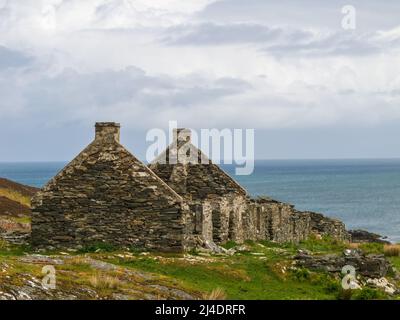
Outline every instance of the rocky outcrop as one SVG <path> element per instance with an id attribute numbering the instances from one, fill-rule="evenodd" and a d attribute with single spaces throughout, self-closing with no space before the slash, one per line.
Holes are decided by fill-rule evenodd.
<path id="1" fill-rule="evenodd" d="M 357 243 L 377 243 L 390 244 L 390 242 L 380 235 L 363 230 L 350 230 L 349 233 L 351 237 L 352 242 Z"/>
<path id="2" fill-rule="evenodd" d="M 31 227 L 29 223 L 26 223 L 15 221 L 14 220 L 1 218 L 0 221 L 0 238 L 17 245 L 28 244 L 29 242 Z"/>
<path id="3" fill-rule="evenodd" d="M 360 251 L 354 250 L 345 250 L 342 255 L 332 255 L 316 256 L 303 252 L 295 256 L 296 265 L 310 269 L 319 270 L 323 270 L 329 272 L 341 273 L 344 266 L 349 265 L 355 267 L 357 274 L 371 278 L 378 278 L 385 277 L 392 268 L 390 264 L 383 255 L 370 254 L 366 255 Z"/>
<path id="4" fill-rule="evenodd" d="M 106 262 L 88 257 L 60 256 L 27 255 L 10 262 L 0 261 L 0 300 L 155 300 L 159 299 L 172 300 L 192 300 L 200 298 L 175 286 L 164 284 L 158 276 L 145 272 L 122 267 Z M 50 266 L 55 266 L 58 273 L 62 273 L 65 278 L 58 277 L 54 288 L 47 288 L 43 279 L 45 273 L 40 273 L 41 267 Z M 78 274 L 69 269 L 74 269 L 76 263 L 86 265 L 90 268 Z M 27 272 L 24 268 L 36 270 L 38 272 Z M 104 291 L 104 287 L 110 289 Z"/>
<path id="5" fill-rule="evenodd" d="M 381 278 L 371 279 L 367 279 L 367 280 L 366 284 L 371 287 L 374 288 L 383 290 L 386 293 L 390 295 L 398 294 L 399 292 L 398 288 L 392 283 L 387 280 L 387 279 L 383 277 Z"/>

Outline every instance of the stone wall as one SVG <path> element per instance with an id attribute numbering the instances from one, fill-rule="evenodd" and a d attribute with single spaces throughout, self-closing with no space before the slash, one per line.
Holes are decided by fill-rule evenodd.
<path id="1" fill-rule="evenodd" d="M 282 243 L 288 242 L 297 243 L 306 239 L 313 235 L 328 236 L 340 240 L 349 240 L 348 234 L 343 223 L 337 220 L 329 218 L 317 213 L 309 212 L 299 212 L 294 206 L 271 199 L 249 199 L 235 188 L 227 190 L 212 187 L 214 182 L 206 177 L 222 175 L 213 168 L 207 168 L 207 165 L 190 165 L 183 169 L 177 165 L 172 170 L 170 165 L 159 166 L 156 172 L 164 172 L 164 179 L 173 172 L 184 172 L 188 174 L 184 179 L 180 174 L 181 181 L 185 181 L 184 186 L 175 187 L 177 179 L 172 175 L 168 178 L 170 186 L 174 188 L 189 202 L 197 201 L 200 207 L 205 206 L 204 212 L 207 223 L 203 225 L 203 233 L 206 240 L 210 241 L 210 230 L 212 229 L 212 239 L 217 244 L 223 244 L 230 240 L 240 243 L 246 240 L 267 240 Z M 204 228 L 208 228 L 207 233 Z M 214 183 L 223 184 L 221 182 Z M 201 178 L 194 178 L 200 176 Z"/>
<path id="2" fill-rule="evenodd" d="M 98 124 L 96 128 L 96 139 L 74 160 L 35 196 L 32 203 L 32 245 L 36 247 L 73 247 L 102 242 L 123 246 L 133 246 L 151 249 L 171 251 L 181 251 L 190 245 L 192 229 L 192 213 L 185 205 L 181 197 L 177 194 L 157 176 L 118 143 L 119 131 L 117 126 L 108 124 Z"/>
<path id="3" fill-rule="evenodd" d="M 309 215 L 310 219 L 310 225 L 311 229 L 314 234 L 318 234 L 322 236 L 329 236 L 336 239 L 341 240 L 350 240 L 351 236 L 346 230 L 345 225 L 342 221 L 335 219 L 327 217 L 319 213 L 311 212 L 305 212 L 305 214 Z"/>
<path id="4" fill-rule="evenodd" d="M 317 213 L 309 212 L 300 212 L 292 205 L 284 203 L 271 199 L 266 198 L 264 199 L 253 199 L 248 201 L 246 213 L 243 218 L 244 239 L 255 240 L 267 240 L 279 243 L 291 242 L 296 243 L 307 239 L 312 235 L 329 236 L 336 239 L 344 241 L 350 239 L 345 227 L 341 221 L 329 218 Z"/>
<path id="5" fill-rule="evenodd" d="M 310 236 L 311 232 L 310 223 L 310 219 L 308 215 L 302 212 L 301 212 L 294 210 L 292 215 L 290 218 L 289 223 L 291 227 L 289 241 L 295 243 L 306 240 Z"/>
<path id="6" fill-rule="evenodd" d="M 213 206 L 212 202 L 206 201 L 200 203 L 191 203 L 189 206 L 191 213 L 191 221 L 187 221 L 193 226 L 191 228 L 188 226 L 189 233 L 191 246 L 187 248 L 191 249 L 193 248 L 207 246 L 214 243 L 213 238 Z"/>
<path id="7" fill-rule="evenodd" d="M 243 227 L 243 220 L 247 207 L 247 203 L 244 197 L 229 196 L 223 197 L 216 196 L 211 194 L 208 198 L 194 204 L 189 205 L 194 214 L 195 235 L 202 235 L 204 241 L 213 242 L 217 244 L 223 244 L 230 240 L 241 243 L 246 239 Z"/>
<path id="8" fill-rule="evenodd" d="M 228 197 L 217 197 L 213 199 L 212 225 L 213 223 L 213 241 L 218 244 L 227 242 L 229 239 L 229 223 L 231 207 L 231 199 Z"/>
<path id="9" fill-rule="evenodd" d="M 243 218 L 245 214 L 247 207 L 246 198 L 241 196 L 237 196 L 233 198 L 229 219 L 229 239 L 238 243 L 242 243 L 245 239 L 244 237 Z"/>

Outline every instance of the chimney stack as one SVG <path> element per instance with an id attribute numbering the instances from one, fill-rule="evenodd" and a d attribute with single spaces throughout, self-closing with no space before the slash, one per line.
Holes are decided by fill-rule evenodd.
<path id="1" fill-rule="evenodd" d="M 102 140 L 109 143 L 116 142 L 120 143 L 120 125 L 119 123 L 111 122 L 97 122 L 95 126 L 95 139 L 98 140 Z"/>
<path id="2" fill-rule="evenodd" d="M 191 130 L 189 129 L 183 128 L 173 129 L 173 143 L 178 143 L 178 145 L 182 143 L 192 142 L 191 141 Z"/>

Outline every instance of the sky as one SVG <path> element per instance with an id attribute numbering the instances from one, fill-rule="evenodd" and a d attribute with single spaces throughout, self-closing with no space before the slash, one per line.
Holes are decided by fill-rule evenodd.
<path id="1" fill-rule="evenodd" d="M 400 157 L 400 2 L 396 0 L 317 1 L 313 0 L 84 0 L 0 0 L 0 161 L 67 161 L 93 140 L 95 121 L 114 121 L 122 123 L 122 143 L 142 160 L 149 144 L 145 139 L 147 131 L 154 128 L 166 129 L 169 121 L 177 121 L 180 127 L 196 128 L 239 128 L 255 130 L 255 155 L 257 159 L 364 158 Z M 343 28 L 343 7 L 351 5 L 355 10 L 355 28 Z"/>

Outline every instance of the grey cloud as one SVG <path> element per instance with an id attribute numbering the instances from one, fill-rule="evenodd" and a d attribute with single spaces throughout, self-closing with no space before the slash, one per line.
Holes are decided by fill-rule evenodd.
<path id="1" fill-rule="evenodd" d="M 298 55 L 311 56 L 354 55 L 360 56 L 365 55 L 372 54 L 398 47 L 395 40 L 379 40 L 375 37 L 377 33 L 359 33 L 342 31 L 334 32 L 327 32 L 318 34 L 305 30 L 299 29 L 270 27 L 259 24 L 233 23 L 224 24 L 202 23 L 201 24 L 183 25 L 168 29 L 165 36 L 162 40 L 164 44 L 176 46 L 205 46 L 230 45 L 253 44 L 255 47 L 272 55 L 283 56 Z"/>
<path id="2" fill-rule="evenodd" d="M 12 50 L 3 46 L 0 46 L 0 70 L 3 69 L 14 68 L 23 67 L 28 65 L 33 62 L 33 58 L 23 53 L 18 51 Z"/>
<path id="3" fill-rule="evenodd" d="M 384 43 L 375 42 L 372 37 L 374 35 L 364 35 L 360 36 L 353 34 L 349 34 L 342 32 L 336 33 L 321 37 L 315 37 L 309 41 L 301 41 L 295 40 L 291 42 L 267 46 L 264 47 L 264 51 L 271 54 L 283 56 L 295 55 L 314 56 L 327 56 L 338 55 L 351 56 L 355 55 L 360 56 L 377 53 L 392 48 Z"/>
<path id="4" fill-rule="evenodd" d="M 346 5 L 351 5 L 356 8 L 357 16 L 357 30 L 374 32 L 383 29 L 391 29 L 399 25 L 398 13 L 400 9 L 400 2 L 397 0 L 387 0 L 383 1 L 371 0 L 354 0 L 350 1 L 342 0 L 332 0 L 328 1 L 314 0 L 282 0 L 278 1 L 268 0 L 220 0 L 209 5 L 196 17 L 204 21 L 227 23 L 234 21 L 250 22 L 282 26 L 321 28 L 339 31 L 341 28 L 341 22 L 343 15 L 341 12 L 342 7 Z"/>
<path id="5" fill-rule="evenodd" d="M 300 30 L 293 30 L 289 31 L 278 28 L 271 28 L 267 26 L 259 24 L 243 23 L 215 24 L 211 22 L 191 25 L 182 25 L 170 28 L 165 32 L 166 36 L 162 40 L 165 44 L 172 45 L 195 45 L 193 46 L 210 45 L 239 44 L 244 43 L 265 43 L 285 40 L 290 41 L 294 39 L 299 40 L 303 40 L 310 39 L 312 35 L 308 32 Z"/>
<path id="6" fill-rule="evenodd" d="M 7 110 L 19 106 L 21 118 L 29 116 L 39 122 L 43 119 L 47 121 L 78 121 L 102 112 L 111 112 L 121 107 L 124 112 L 134 111 L 136 107 L 150 117 L 151 113 L 179 108 L 189 108 L 195 106 L 201 106 L 225 97 L 243 93 L 251 88 L 250 84 L 242 80 L 233 78 L 224 78 L 210 79 L 196 75 L 190 75 L 183 77 L 172 77 L 164 75 L 152 76 L 147 74 L 142 70 L 134 67 L 130 67 L 120 71 L 107 71 L 84 74 L 71 70 L 67 70 L 57 76 L 51 77 L 39 75 L 38 78 L 30 76 L 32 80 L 19 87 L 15 86 L 20 98 L 18 106 L 7 105 L 7 101 L 15 101 L 10 99 L 0 102 L 0 109 Z M 18 81 L 18 76 L 7 81 L 11 84 Z M 13 84 L 7 90 L 13 91 Z M 1 116 L 8 116 L 5 111 Z M 0 95 L 3 91 L 0 87 Z M 12 93 L 8 92 L 8 97 Z"/>

